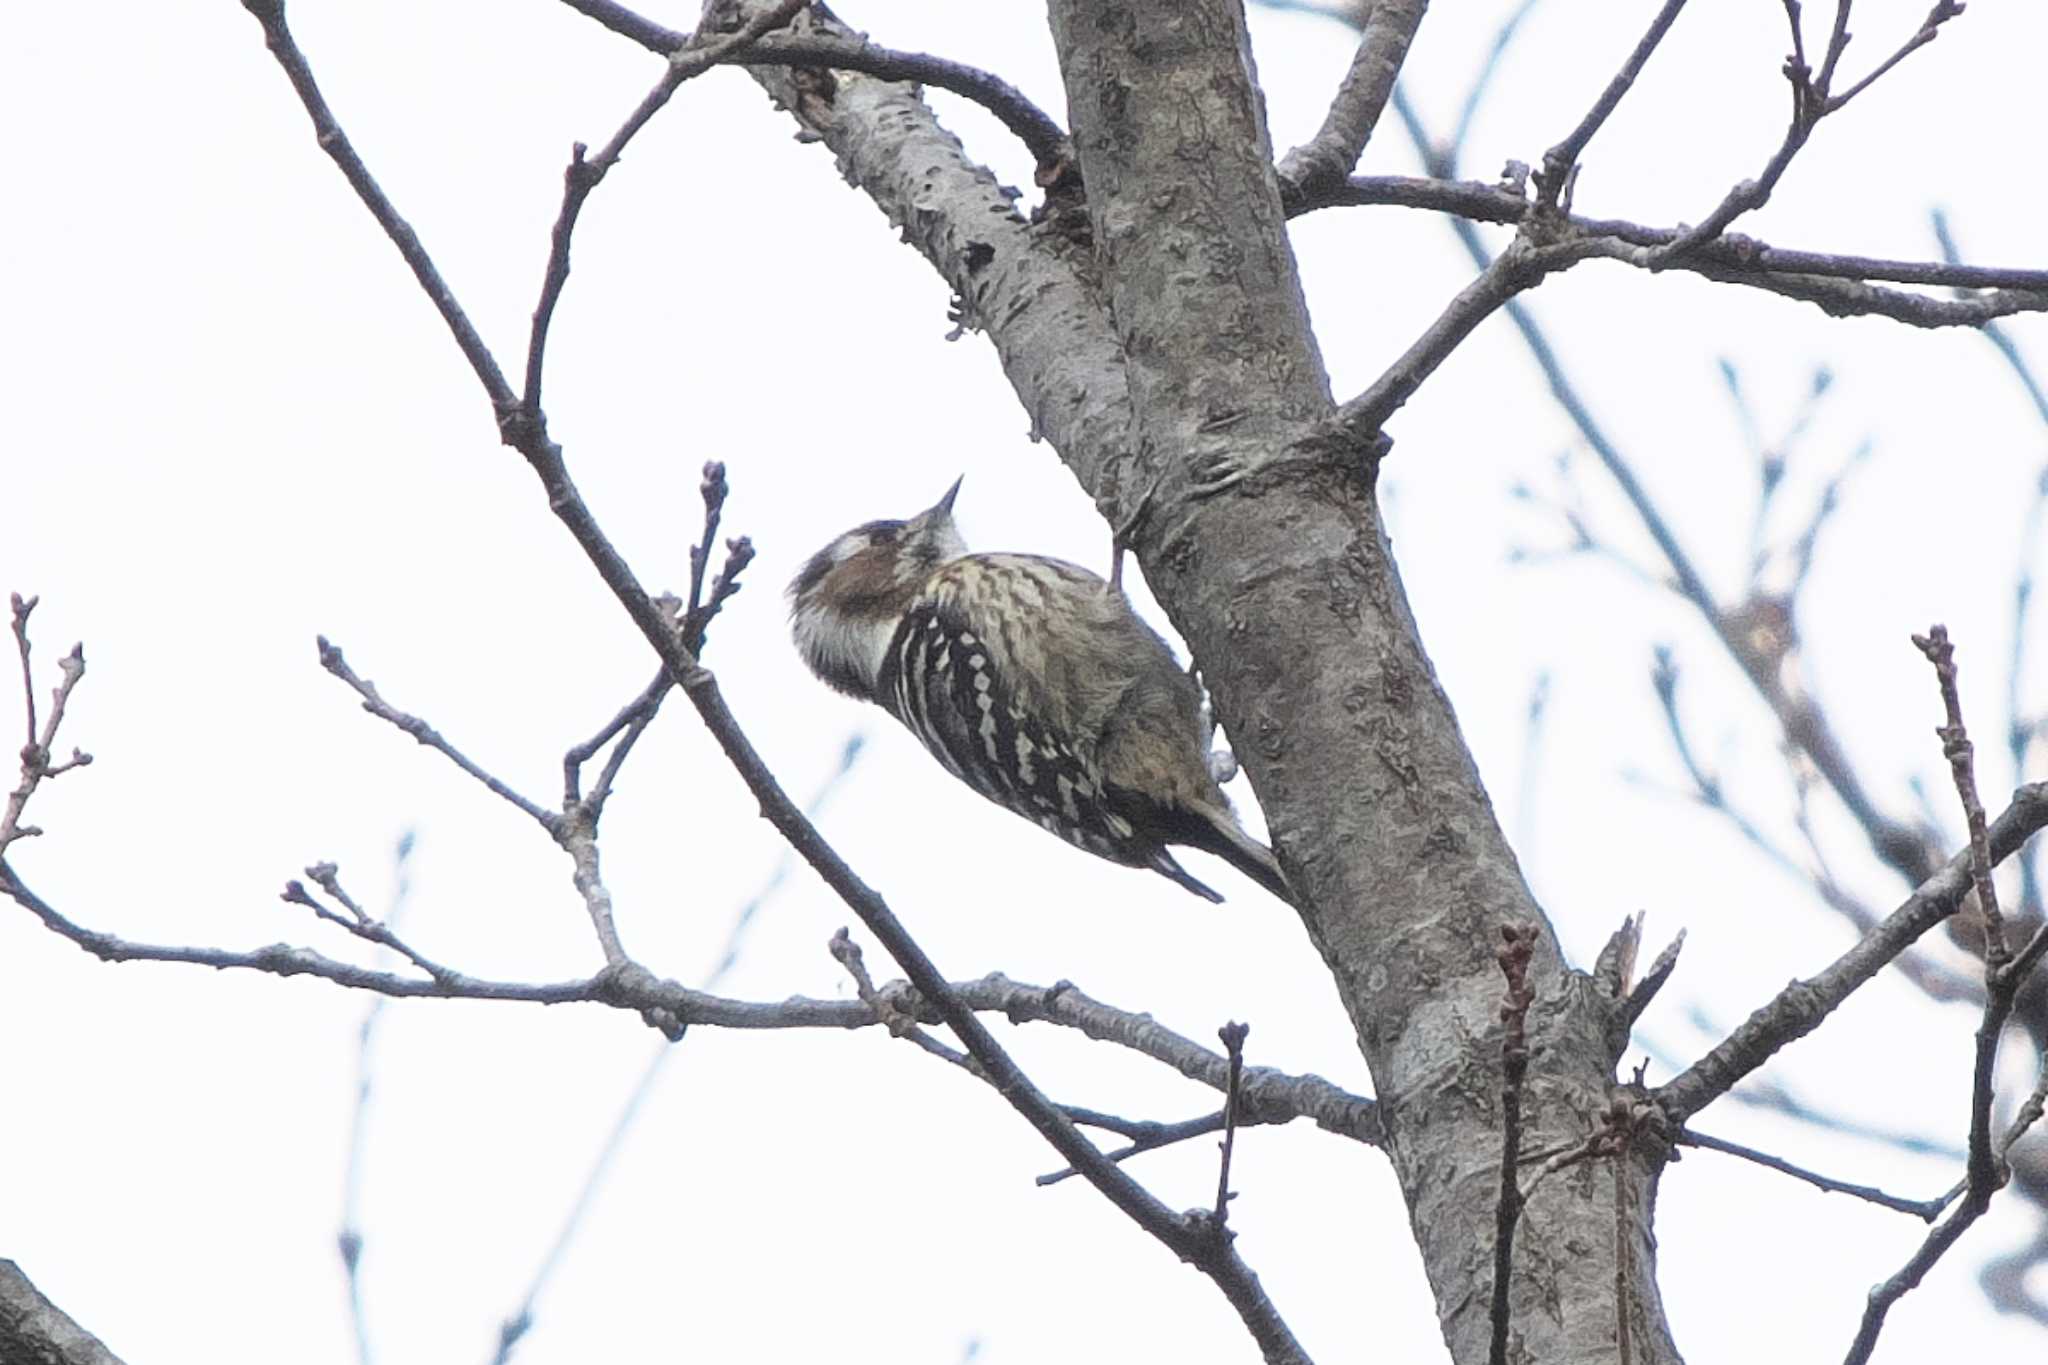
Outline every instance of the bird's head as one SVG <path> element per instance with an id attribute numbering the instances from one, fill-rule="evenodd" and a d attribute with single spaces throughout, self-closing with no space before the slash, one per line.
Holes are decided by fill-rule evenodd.
<path id="1" fill-rule="evenodd" d="M 898 625 L 936 568 L 967 551 L 951 512 L 961 483 L 958 479 L 937 503 L 907 520 L 874 520 L 841 534 L 808 560 L 789 585 L 793 637 L 806 662 L 821 679 L 840 691 L 871 700 L 884 655 Z"/>

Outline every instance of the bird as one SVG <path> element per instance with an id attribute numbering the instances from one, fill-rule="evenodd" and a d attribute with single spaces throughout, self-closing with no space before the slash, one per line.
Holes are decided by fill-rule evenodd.
<path id="1" fill-rule="evenodd" d="M 1115 586 L 1080 566 L 1037 554 L 969 552 L 952 514 L 961 479 L 934 505 L 908 519 L 868 521 L 834 538 L 806 562 L 788 586 L 793 641 L 808 667 L 833 690 L 880 706 L 905 725 L 947 770 L 983 796 L 1089 853 L 1126 866 L 1152 870 L 1213 903 L 1224 898 L 1184 869 L 1167 846 L 1187 846 L 1219 856 L 1286 903 L 1294 899 L 1273 852 L 1243 829 L 1209 766 L 1201 687 Z"/>

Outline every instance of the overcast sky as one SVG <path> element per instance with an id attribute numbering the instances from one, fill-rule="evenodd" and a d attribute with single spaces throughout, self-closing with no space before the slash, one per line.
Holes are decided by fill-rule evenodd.
<path id="1" fill-rule="evenodd" d="M 330 163 L 239 4 L 22 5 L 0 46 L 0 121 L 12 150 L 0 367 L 11 434 L 0 485 L 0 588 L 36 595 L 39 662 L 83 639 L 89 666 L 64 737 L 97 760 L 40 792 L 13 865 L 41 894 L 90 927 L 171 944 L 353 946 L 276 892 L 322 859 L 370 906 L 390 904 L 396 840 L 417 831 L 407 931 L 425 952 L 476 975 L 563 980 L 601 963 L 563 857 L 531 824 L 358 706 L 315 662 L 314 637 L 543 805 L 559 799 L 560 759 L 651 676 L 648 651 L 551 515 L 432 309 Z M 590 202 L 551 347 L 547 410 L 582 491 L 645 583 L 682 588 L 705 459 L 730 467 L 728 525 L 761 551 L 707 652 L 737 713 L 792 793 L 817 792 L 855 734 L 869 741 L 820 823 L 950 975 L 1062 979 L 1207 1042 L 1226 1018 L 1251 1021 L 1250 1060 L 1371 1090 L 1328 976 L 1291 914 L 1211 860 L 1224 908 L 1068 850 L 963 792 L 884 716 L 826 693 L 788 648 L 780 588 L 804 557 L 854 522 L 918 510 L 964 473 L 958 516 L 971 543 L 1107 564 L 1107 530 L 1012 399 L 982 338 L 949 341 L 945 286 L 741 73 L 720 70 L 684 89 Z M 884 1035 L 696 1032 L 678 1048 L 538 1308 L 521 1357 L 908 1362 L 1253 1358 L 1223 1299 L 1078 1183 L 1033 1185 L 1058 1160 L 989 1090 Z M 1382 490 L 1415 615 L 1525 867 L 1577 962 L 1641 908 L 1653 947 L 1685 928 L 1685 960 L 1639 1036 L 1678 1062 L 1850 940 L 1805 887 L 1690 802 L 1648 680 L 1653 645 L 1674 648 L 1691 737 L 1734 796 L 1804 861 L 1769 717 L 1685 606 L 1601 557 L 1520 557 L 1567 540 L 1546 500 L 1567 496 L 1624 556 L 1651 554 L 1504 321 L 1490 321 L 1399 416 Z M 1533 296 L 1568 365 L 1724 597 L 1744 589 L 1757 474 L 1717 362 L 1731 360 L 1770 440 L 1791 425 L 1822 366 L 1834 382 L 1801 439 L 1767 540 L 1797 532 L 1820 486 L 1867 444 L 1803 600 L 1804 667 L 1888 811 L 1913 817 L 1917 777 L 1953 832 L 1930 673 L 1905 637 L 1940 618 L 1954 630 L 1993 805 L 2016 779 L 2002 758 L 2014 575 L 2048 430 L 1981 337 L 1849 321 L 1764 295 L 1592 263 Z M 366 998 L 321 982 L 96 961 L 0 905 L 0 1023 L 12 1074 L 0 1141 L 0 1252 L 131 1362 L 354 1360 L 335 1241 Z M 530 1283 L 657 1038 L 634 1017 L 598 1008 L 403 1002 L 381 1014 L 361 1156 L 364 1293 L 380 1361 L 481 1360 Z M 602 143 L 660 73 L 656 60 L 553 3 L 298 2 L 294 27 L 338 115 L 505 364 L 521 355 L 570 142 Z M 1823 129 L 1749 230 L 1777 245 L 1925 259 L 1942 205 L 1972 261 L 2041 266 L 2042 7 L 1980 5 Z M 1662 1292 L 1693 1360 L 1838 1358 L 1870 1285 L 1895 1271 L 1922 1234 L 1915 1222 L 1697 1152 L 1662 1183 Z M 1238 1244 L 1319 1360 L 1444 1358 L 1397 1190 L 1381 1157 L 1299 1124 L 1240 1141 Z M 605 823 L 605 865 L 626 947 L 664 976 L 701 980 L 783 854 L 688 709 L 672 707 L 634 756 Z M 1578 208 L 1659 225 L 1697 219 L 1776 147 L 1785 111 L 1780 4 L 1695 5 L 1586 159 Z M 1448 228 L 1420 212 L 1327 210 L 1294 225 L 1307 291 L 1338 396 L 1362 389 L 1472 274 Z M 1961 1146 L 1973 1018 L 1880 981 L 1770 1074 L 1844 1118 Z M 1539 158 L 1594 98 L 1653 6 L 1550 0 L 1517 35 L 1472 129 L 1468 173 Z M 1042 14 L 1030 5 L 848 0 L 842 14 L 883 41 L 996 69 L 1058 116 L 1064 105 Z M 2032 1231 L 2035 1214 L 2001 1210 L 1894 1315 L 1880 1360 L 2040 1349 L 2041 1331 L 1987 1309 L 1974 1268 Z M 724 989 L 753 999 L 848 992 L 824 942 L 851 915 L 801 869 L 763 906 Z M 1040 1026 L 1003 1034 L 1055 1099 L 1166 1120 L 1207 1112 L 1213 1098 L 1153 1064 Z M 1348 31 L 1312 16 L 1257 14 L 1253 33 L 1277 145 L 1308 137 L 1351 52 Z M 1917 1197 L 1946 1188 L 1959 1165 L 1720 1104 L 1699 1126 Z M 1432 13 L 1407 72 L 1423 115 L 1448 128 L 1508 4 Z M 1902 895 L 1825 799 L 1817 830 L 1835 873 L 1884 910 Z M 1214 1146 L 1204 1140 L 1132 1165 L 1175 1208 L 1213 1197 Z M 1917 24 L 1926 0 L 1862 0 L 1849 67 L 1862 70 Z M 1028 187 L 1029 158 L 979 111 L 934 97 L 974 154 Z M 1390 117 L 1363 169 L 1412 173 L 1416 157 Z M 2039 614 L 2023 709 L 2048 708 Z M 2048 322 L 2023 317 L 2010 335 L 2048 367 Z M 1547 673 L 1548 717 L 1532 750 L 1528 698 Z"/>

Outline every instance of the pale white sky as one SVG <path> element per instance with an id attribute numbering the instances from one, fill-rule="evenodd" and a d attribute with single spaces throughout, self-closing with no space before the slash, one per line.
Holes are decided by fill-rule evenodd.
<path id="1" fill-rule="evenodd" d="M 37 594 L 40 660 L 83 638 L 90 667 L 65 738 L 98 760 L 38 795 L 19 873 L 71 916 L 123 936 L 192 944 L 349 943 L 275 895 L 306 863 L 331 858 L 366 902 L 388 900 L 395 837 L 419 830 L 410 935 L 432 955 L 478 975 L 562 979 L 600 961 L 561 855 L 521 818 L 357 706 L 315 663 L 314 634 L 497 773 L 545 803 L 558 797 L 560 755 L 642 686 L 647 652 L 548 511 L 430 307 L 325 157 L 241 6 L 25 6 L 0 49 L 0 118 L 13 150 L 0 366 L 12 436 L 0 485 L 0 588 Z M 854 729 L 872 743 L 821 824 L 949 973 L 1075 983 L 1204 1040 L 1227 1018 L 1251 1021 L 1251 1060 L 1371 1089 L 1325 973 L 1291 916 L 1212 863 L 1225 908 L 1069 851 L 963 793 L 884 717 L 826 694 L 787 648 L 779 589 L 802 558 L 849 523 L 923 507 L 958 474 L 970 541 L 1103 563 L 1107 533 L 1016 406 L 980 338 L 948 343 L 945 287 L 739 73 L 716 71 L 684 90 L 590 203 L 554 336 L 547 409 L 581 487 L 646 582 L 683 585 L 704 459 L 730 465 L 729 526 L 761 551 L 709 651 L 735 709 L 794 793 L 814 791 Z M 1057 1161 L 993 1094 L 886 1036 L 698 1033 L 683 1043 L 548 1294 L 520 1359 L 960 1360 L 1252 1359 L 1222 1298 L 1078 1184 L 1033 1186 Z M 1395 543 L 1423 631 L 1535 886 L 1580 961 L 1633 909 L 1689 946 L 1645 1036 L 1688 1058 L 1706 1043 L 1688 1010 L 1729 1023 L 1845 946 L 1844 930 L 1709 814 L 1644 789 L 1681 781 L 1647 681 L 1652 643 L 1676 648 L 1694 739 L 1741 799 L 1790 844 L 1790 799 L 1763 711 L 1682 606 L 1598 564 L 1514 565 L 1507 550 L 1558 543 L 1554 522 L 1508 489 L 1546 488 L 1574 438 L 1505 322 L 1488 323 L 1399 417 L 1386 478 Z M 0 1017 L 15 1098 L 0 1132 L 0 1251 L 131 1361 L 353 1360 L 334 1244 L 363 998 L 317 982 L 97 962 L 0 906 Z M 2011 787 L 1999 742 L 2020 522 L 2048 435 L 1985 342 L 1596 263 L 1533 297 L 1583 388 L 1724 595 L 1742 585 L 1755 474 L 1714 363 L 1734 359 L 1769 431 L 1784 427 L 1819 364 L 1837 380 L 1788 480 L 1781 530 L 1860 441 L 1875 444 L 1824 544 L 1802 618 L 1808 672 L 1887 808 L 1908 815 L 1916 775 L 1948 812 L 1931 680 L 1905 634 L 1944 618 L 1956 634 L 1989 796 Z M 633 1018 L 598 1009 L 403 1002 L 382 1015 L 364 1169 L 365 1289 L 381 1361 L 480 1360 L 522 1294 L 655 1038 Z M 338 114 L 506 365 L 520 356 L 570 142 L 602 143 L 658 73 L 654 60 L 554 4 L 299 3 L 294 26 Z M 1779 245 L 1925 258 L 1930 206 L 1946 205 L 1973 260 L 2040 265 L 2040 7 L 1980 5 L 1818 135 L 1751 231 Z M 1694 1360 L 1838 1358 L 1869 1286 L 1899 1266 L 1919 1225 L 1701 1152 L 1669 1172 L 1659 1213 L 1664 1295 Z M 1233 1211 L 1242 1249 L 1318 1360 L 1443 1358 L 1393 1182 L 1379 1156 L 1298 1125 L 1242 1138 Z M 1695 5 L 1587 159 L 1579 207 L 1656 224 L 1697 218 L 1775 147 L 1785 109 L 1779 4 Z M 605 861 L 627 947 L 664 975 L 700 978 L 779 848 L 689 713 L 676 707 L 634 756 L 606 822 Z M 1471 274 L 1448 230 L 1428 214 L 1328 211 L 1295 226 L 1311 303 L 1339 395 L 1362 388 Z M 1881 982 L 1771 1073 L 1846 1116 L 1961 1143 L 1972 1018 Z M 1554 0 L 1524 28 L 1473 131 L 1469 173 L 1539 158 L 1595 95 L 1653 7 Z M 1031 7 L 872 0 L 841 9 L 880 40 L 997 69 L 1056 114 L 1063 104 L 1041 15 Z M 1973 1268 L 2033 1226 L 2009 1210 L 1990 1218 L 1893 1318 L 1880 1360 L 2039 1349 L 2041 1334 L 1985 1307 Z M 1139 1060 L 1040 1027 L 1004 1035 L 1056 1099 L 1169 1120 L 1207 1111 L 1212 1097 Z M 824 940 L 851 916 L 801 871 L 764 910 L 727 989 L 757 998 L 846 991 Z M 1350 54 L 1345 32 L 1311 17 L 1255 16 L 1276 143 L 1306 138 Z M 1718 1106 L 1699 1126 L 1915 1196 L 1946 1187 L 1954 1167 Z M 1434 13 L 1410 63 L 1410 90 L 1443 129 L 1507 4 Z M 1214 1193 L 1211 1142 L 1133 1165 L 1177 1207 Z M 1862 0 L 1853 70 L 1912 29 L 1925 0 Z M 976 154 L 1028 185 L 1024 153 L 976 111 L 939 99 Z M 1826 806 L 1828 855 L 1881 908 L 1899 894 Z M 1631 553 L 1646 543 L 1583 455 L 1588 515 Z M 1539 672 L 1554 675 L 1540 771 L 1524 783 L 1526 699 Z M 1364 169 L 1414 169 L 1391 120 Z M 2011 329 L 2048 366 L 2048 322 Z"/>

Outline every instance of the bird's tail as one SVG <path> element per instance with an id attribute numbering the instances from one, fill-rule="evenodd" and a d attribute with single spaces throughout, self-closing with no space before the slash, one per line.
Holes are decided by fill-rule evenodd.
<path id="1" fill-rule="evenodd" d="M 1271 850 L 1244 831 L 1228 808 L 1205 805 L 1186 811 L 1188 818 L 1180 833 L 1182 842 L 1221 857 L 1283 902 L 1294 906 L 1296 900 Z"/>

